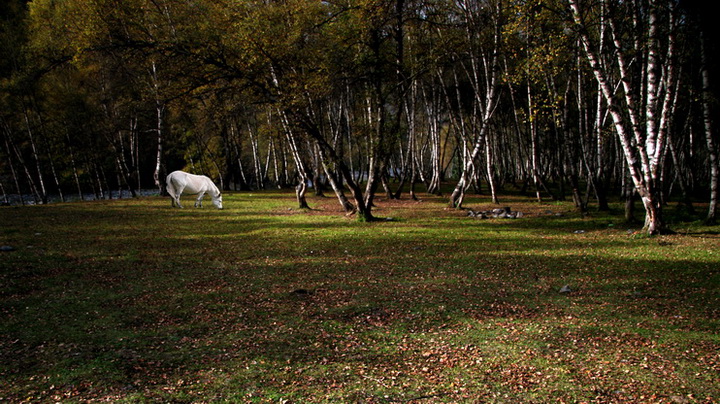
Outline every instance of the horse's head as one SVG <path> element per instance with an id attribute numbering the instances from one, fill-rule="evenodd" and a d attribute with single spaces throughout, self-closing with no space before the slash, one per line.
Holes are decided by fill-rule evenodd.
<path id="1" fill-rule="evenodd" d="M 222 196 L 223 195 L 219 194 L 217 196 L 212 198 L 212 202 L 215 207 L 219 209 L 223 209 L 222 202 Z"/>

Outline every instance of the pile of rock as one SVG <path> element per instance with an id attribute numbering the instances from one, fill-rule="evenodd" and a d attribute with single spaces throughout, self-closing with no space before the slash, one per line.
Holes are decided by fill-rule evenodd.
<path id="1" fill-rule="evenodd" d="M 523 212 L 517 211 L 512 211 L 510 207 L 506 207 L 502 209 L 498 208 L 490 210 L 484 211 L 474 211 L 470 210 L 467 216 L 481 219 L 496 218 L 507 218 L 512 219 L 519 218 L 523 217 Z"/>

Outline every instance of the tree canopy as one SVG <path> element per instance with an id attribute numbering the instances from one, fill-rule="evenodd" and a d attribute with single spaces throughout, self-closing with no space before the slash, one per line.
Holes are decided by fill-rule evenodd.
<path id="1" fill-rule="evenodd" d="M 424 184 L 427 192 L 440 193 L 442 182 L 455 184 L 448 203 L 460 209 L 466 191 L 486 189 L 498 203 L 498 190 L 505 186 L 521 186 L 541 199 L 573 197 L 578 208 L 585 211 L 592 200 L 605 210 L 609 196 L 624 197 L 629 221 L 636 195 L 645 207 L 645 227 L 651 235 L 666 230 L 661 208 L 674 196 L 691 209 L 693 201 L 710 202 L 706 219 L 715 220 L 718 186 L 717 131 L 712 118 L 717 101 L 709 28 L 693 3 L 668 0 L 604 1 L 558 0 L 239 0 L 64 0 L 11 0 L 0 5 L 0 114 L 0 187 L 4 198 L 17 193 L 45 203 L 50 193 L 109 196 L 113 190 L 134 193 L 142 187 L 162 186 L 164 175 L 176 169 L 210 175 L 227 190 L 296 185 L 300 207 L 310 184 L 318 193 L 330 185 L 345 209 L 371 221 L 373 200 L 380 187 L 392 199 L 406 190 L 414 198 L 416 184 Z"/>

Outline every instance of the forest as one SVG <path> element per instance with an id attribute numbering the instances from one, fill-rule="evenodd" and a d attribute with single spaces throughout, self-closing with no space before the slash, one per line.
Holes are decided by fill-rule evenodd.
<path id="1" fill-rule="evenodd" d="M 718 189 L 718 134 L 713 117 L 717 107 L 717 51 L 711 19 L 696 3 L 669 0 L 66 0 L 4 0 L 0 5 L 0 195 L 6 205 L 13 194 L 23 203 L 47 203 L 50 196 L 100 199 L 131 195 L 152 187 L 162 193 L 165 175 L 177 169 L 210 176 L 225 190 L 253 190 L 294 187 L 299 207 L 308 207 L 307 192 L 334 194 L 344 209 L 362 220 L 373 220 L 373 200 L 380 191 L 389 198 L 415 198 L 418 191 L 444 195 L 450 208 L 462 208 L 467 192 L 483 192 L 499 203 L 503 189 L 516 188 L 541 200 L 572 199 L 578 210 L 606 210 L 610 200 L 624 200 L 626 220 L 642 219 L 648 235 L 667 231 L 662 209 L 673 199 L 691 211 L 701 206 L 709 224 L 716 220 Z"/>

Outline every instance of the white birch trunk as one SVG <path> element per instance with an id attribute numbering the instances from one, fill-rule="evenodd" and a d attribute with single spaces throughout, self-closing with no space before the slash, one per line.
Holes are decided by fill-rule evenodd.
<path id="1" fill-rule="evenodd" d="M 500 20 L 501 10 L 500 1 L 494 5 L 495 20 L 494 25 L 493 44 L 488 50 L 490 55 L 480 58 L 476 55 L 471 55 L 472 67 L 472 81 L 474 86 L 475 100 L 480 113 L 480 120 L 473 140 L 472 149 L 463 167 L 460 178 L 450 197 L 450 207 L 461 208 L 462 200 L 469 185 L 471 176 L 475 171 L 474 161 L 482 150 L 485 143 L 485 137 L 498 100 L 498 93 L 499 51 L 501 36 L 501 24 Z M 477 59 L 482 59 L 485 68 L 482 75 L 478 66 Z M 481 83 L 484 84 L 485 91 L 480 91 Z"/>
<path id="2" fill-rule="evenodd" d="M 586 25 L 582 19 L 582 10 L 577 0 L 568 0 L 573 16 L 574 22 L 580 34 L 584 51 L 607 103 L 634 185 L 642 200 L 646 213 L 645 228 L 649 234 L 656 234 L 665 230 L 662 218 L 660 165 L 669 123 L 671 119 L 675 76 L 673 59 L 675 43 L 670 26 L 666 53 L 662 55 L 666 70 L 662 75 L 659 66 L 660 51 L 658 38 L 659 32 L 657 10 L 657 5 L 651 4 L 646 23 L 648 31 L 647 54 L 645 59 L 644 72 L 647 81 L 638 84 L 633 79 L 625 47 L 618 30 L 610 15 L 603 22 L 607 23 L 612 36 L 612 41 L 624 97 L 618 97 L 610 83 L 608 66 L 600 63 L 600 57 L 593 44 Z M 671 9 L 669 13 L 669 24 L 675 24 Z M 641 112 L 639 107 L 644 101 L 645 109 Z M 637 40 L 633 46 L 641 46 Z M 636 59 L 632 63 L 640 63 Z M 664 91 L 664 96 L 659 95 Z"/>
<path id="3" fill-rule="evenodd" d="M 156 109 L 156 131 L 157 147 L 155 165 L 153 174 L 154 184 L 162 195 L 163 189 L 163 182 L 160 177 L 162 164 L 163 148 L 163 123 L 165 107 L 164 103 L 160 99 L 159 91 L 160 87 L 157 69 L 155 62 L 153 60 L 150 73 L 152 90 L 155 97 Z"/>
<path id="4" fill-rule="evenodd" d="M 720 193 L 718 183 L 719 182 L 720 170 L 718 158 L 718 151 L 713 131 L 713 127 L 711 107 L 711 83 L 708 68 L 706 41 L 705 33 L 701 31 L 701 72 L 703 89 L 702 94 L 703 121 L 706 141 L 709 154 L 708 157 L 710 168 L 710 201 L 706 218 L 706 222 L 710 224 L 716 223 L 717 202 L 720 197 Z"/>

